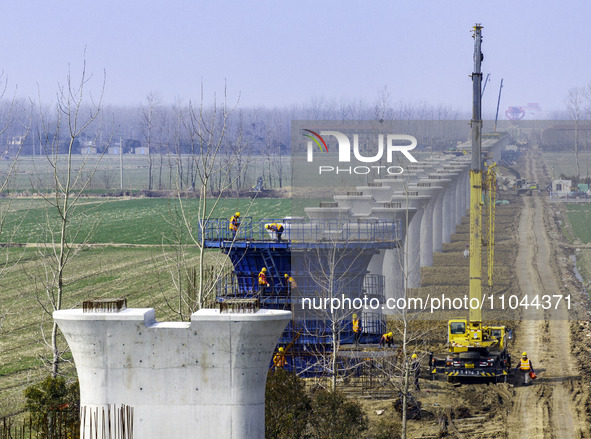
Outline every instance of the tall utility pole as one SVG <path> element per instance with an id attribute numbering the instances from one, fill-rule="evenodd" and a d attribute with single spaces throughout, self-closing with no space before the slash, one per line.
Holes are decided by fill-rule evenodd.
<path id="1" fill-rule="evenodd" d="M 477 23 L 474 27 L 474 69 L 472 74 L 473 88 L 473 112 L 471 121 L 472 139 L 472 159 L 470 173 L 470 275 L 469 284 L 470 306 L 469 315 L 470 329 L 479 332 L 481 327 L 481 310 L 479 306 L 473 307 L 472 302 L 475 297 L 478 304 L 481 299 L 481 283 L 482 269 L 481 264 L 482 242 L 482 175 L 481 140 L 482 123 L 481 110 L 481 85 L 482 81 L 481 64 L 483 57 L 481 49 L 482 38 L 481 33 L 483 26 Z"/>

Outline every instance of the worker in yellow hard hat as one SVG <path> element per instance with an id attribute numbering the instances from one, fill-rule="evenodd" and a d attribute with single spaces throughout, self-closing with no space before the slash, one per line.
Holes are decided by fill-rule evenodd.
<path id="1" fill-rule="evenodd" d="M 535 379 L 536 377 L 531 360 L 528 357 L 527 353 L 525 351 L 522 353 L 522 357 L 520 361 L 517 365 L 515 371 L 519 371 L 522 375 L 524 385 L 527 386 L 531 384 L 530 379 Z"/>
<path id="2" fill-rule="evenodd" d="M 267 271 L 266 267 L 263 267 L 259 273 L 258 276 L 258 283 L 259 293 L 261 294 L 265 294 L 266 292 L 266 288 L 270 286 L 269 285 L 267 277 Z"/>
<path id="3" fill-rule="evenodd" d="M 391 347 L 393 346 L 393 334 L 394 333 L 390 332 L 382 335 L 379 346 L 381 348 L 382 346 L 386 346 Z"/>
<path id="4" fill-rule="evenodd" d="M 297 283 L 293 277 L 288 273 L 286 273 L 285 272 L 284 277 L 286 280 L 288 287 L 289 290 L 296 288 L 297 288 Z"/>
<path id="5" fill-rule="evenodd" d="M 413 353 L 411 357 L 410 371 L 414 379 L 414 384 L 417 391 L 420 391 L 419 381 L 420 373 L 420 362 L 416 353 Z"/>
<path id="6" fill-rule="evenodd" d="M 273 364 L 275 369 L 282 369 L 285 367 L 286 363 L 285 352 L 283 347 L 278 348 L 278 352 L 274 355 L 273 360 Z"/>
<path id="7" fill-rule="evenodd" d="M 359 344 L 362 333 L 362 322 L 360 318 L 359 319 L 357 314 L 353 314 L 352 317 L 352 327 L 354 338 L 354 342 L 357 347 Z"/>
<path id="8" fill-rule="evenodd" d="M 232 233 L 232 239 L 234 239 L 238 230 L 240 226 L 240 212 L 236 212 L 230 219 L 229 228 Z"/>
<path id="9" fill-rule="evenodd" d="M 279 223 L 273 223 L 265 225 L 266 229 L 276 233 L 276 240 L 278 243 L 281 242 L 282 233 L 284 232 L 284 228 L 283 224 Z"/>

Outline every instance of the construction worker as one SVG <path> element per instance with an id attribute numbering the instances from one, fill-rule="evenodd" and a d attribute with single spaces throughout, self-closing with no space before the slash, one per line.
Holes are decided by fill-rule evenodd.
<path id="1" fill-rule="evenodd" d="M 286 280 L 288 285 L 288 289 L 292 289 L 297 288 L 297 284 L 295 280 L 290 274 L 286 273 L 285 274 L 284 276 Z"/>
<path id="2" fill-rule="evenodd" d="M 379 349 L 380 348 L 387 345 L 388 347 L 392 347 L 393 345 L 393 334 L 394 333 L 390 332 L 382 335 L 379 345 Z"/>
<path id="3" fill-rule="evenodd" d="M 526 352 L 522 352 L 522 357 L 515 370 L 516 372 L 519 371 L 522 373 L 523 379 L 523 384 L 526 386 L 531 385 L 530 378 L 531 380 L 530 373 L 535 374 L 531 360 L 528 357 Z"/>
<path id="4" fill-rule="evenodd" d="M 236 235 L 237 232 L 240 225 L 240 212 L 236 212 L 230 219 L 229 228 L 232 233 L 232 239 L 235 239 Z"/>
<path id="5" fill-rule="evenodd" d="M 420 391 L 419 381 L 420 373 L 420 362 L 418 358 L 417 354 L 413 353 L 411 357 L 410 372 L 411 372 L 414 379 L 414 381 L 415 387 L 417 391 Z"/>
<path id="6" fill-rule="evenodd" d="M 282 369 L 286 366 L 286 361 L 284 349 L 285 348 L 281 347 L 278 349 L 278 353 L 274 355 L 273 360 L 273 364 L 275 369 Z"/>
<path id="7" fill-rule="evenodd" d="M 258 279 L 259 293 L 261 294 L 265 294 L 266 292 L 266 288 L 270 286 L 269 285 L 267 278 L 267 271 L 266 267 L 263 267 L 258 275 Z"/>
<path id="8" fill-rule="evenodd" d="M 271 230 L 269 231 L 275 232 L 277 241 L 275 242 L 281 242 L 281 237 L 284 230 L 283 224 L 279 223 L 270 223 L 272 224 L 268 224 L 265 226 L 267 230 Z"/>
<path id="9" fill-rule="evenodd" d="M 362 321 L 358 318 L 357 314 L 353 314 L 352 317 L 352 328 L 354 335 L 354 342 L 357 347 L 358 347 L 362 332 Z"/>
<path id="10" fill-rule="evenodd" d="M 468 258 L 469 256 L 469 245 L 467 244 L 466 243 L 466 247 L 463 254 L 464 258 Z"/>

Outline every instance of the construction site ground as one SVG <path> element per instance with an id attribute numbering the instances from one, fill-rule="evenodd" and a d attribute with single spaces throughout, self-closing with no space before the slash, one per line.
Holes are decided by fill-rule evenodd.
<path id="1" fill-rule="evenodd" d="M 510 376 L 507 383 L 448 383 L 445 377 L 431 381 L 424 363 L 420 392 L 415 392 L 424 410 L 422 419 L 408 421 L 409 437 L 418 438 L 454 437 L 463 438 L 591 438 L 591 334 L 589 298 L 575 275 L 571 254 L 576 250 L 563 242 L 560 226 L 564 208 L 560 203 L 550 203 L 547 194 L 536 192 L 518 197 L 512 189 L 498 191 L 498 198 L 510 201 L 509 205 L 498 205 L 496 212 L 496 238 L 494 276 L 495 284 L 491 292 L 483 285 L 483 291 L 498 296 L 571 295 L 569 310 L 565 299 L 547 311 L 539 307 L 519 307 L 515 310 L 483 312 L 483 320 L 492 319 L 513 328 L 514 336 L 510 346 L 514 368 L 523 351 L 527 351 L 539 378 L 530 386 L 519 385 L 517 376 Z M 427 292 L 454 296 L 468 294 L 468 263 L 462 254 L 468 239 L 469 225 L 466 217 L 449 244 L 444 244 L 443 252 L 435 254 L 433 267 L 422 268 L 421 296 Z M 524 177 L 544 187 L 550 178 L 538 149 L 534 145 L 520 160 L 518 169 Z M 446 352 L 446 319 L 450 317 L 468 318 L 464 314 L 456 312 L 439 319 L 413 322 L 430 332 L 428 349 L 441 356 Z M 366 398 L 363 402 L 372 424 L 386 417 L 398 418 L 393 409 L 393 399 Z"/>

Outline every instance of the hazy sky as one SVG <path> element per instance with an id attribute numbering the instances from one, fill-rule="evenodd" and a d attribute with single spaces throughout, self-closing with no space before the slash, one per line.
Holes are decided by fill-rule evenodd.
<path id="1" fill-rule="evenodd" d="M 463 110 L 470 109 L 473 40 L 470 31 L 475 22 L 483 23 L 484 72 L 492 75 L 483 100 L 484 112 L 495 111 L 500 78 L 505 78 L 501 107 L 538 102 L 544 110 L 560 109 L 568 89 L 591 82 L 591 2 L 586 0 L 486 1 L 419 0 L 361 1 L 275 1 L 103 0 L 90 2 L 82 0 L 22 0 L 3 3 L 0 37 L 3 46 L 1 67 L 12 88 L 18 84 L 18 96 L 37 96 L 37 86 L 44 101 L 54 97 L 59 83 L 65 82 L 69 63 L 75 76 L 79 74 L 86 49 L 87 71 L 92 72 L 94 89 L 101 83 L 103 69 L 107 74 L 105 102 L 134 105 L 142 103 L 149 92 L 158 92 L 165 103 L 198 98 L 201 82 L 209 98 L 214 91 L 221 92 L 226 81 L 230 97 L 241 93 L 241 106 L 281 106 L 309 102 L 314 98 L 374 101 L 380 88 L 387 85 L 393 101 L 422 102 L 447 105 Z"/>

